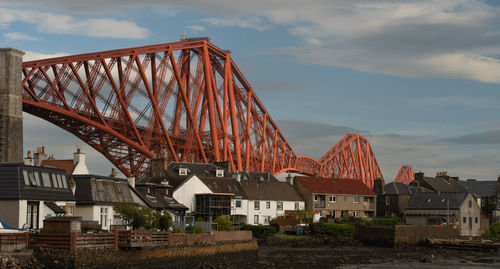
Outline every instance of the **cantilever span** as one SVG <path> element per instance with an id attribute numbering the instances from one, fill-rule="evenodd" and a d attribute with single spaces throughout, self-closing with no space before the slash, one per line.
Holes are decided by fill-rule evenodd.
<path id="1" fill-rule="evenodd" d="M 414 175 L 413 170 L 411 165 L 402 165 L 399 171 L 394 180 L 396 182 L 401 182 L 407 184 L 411 183 L 414 179 Z"/>
<path id="2" fill-rule="evenodd" d="M 148 172 L 150 158 L 164 156 L 173 161 L 204 162 L 227 161 L 233 170 L 270 171 L 275 174 L 285 171 L 293 171 L 318 176 L 360 179 L 371 186 L 374 179 L 382 176 L 368 141 L 358 134 L 346 136 L 318 161 L 308 157 L 297 156 L 227 51 L 222 50 L 203 38 L 187 41 L 76 55 L 28 62 L 23 63 L 23 111 L 46 120 L 75 135 L 100 152 L 127 176 L 138 176 Z"/>

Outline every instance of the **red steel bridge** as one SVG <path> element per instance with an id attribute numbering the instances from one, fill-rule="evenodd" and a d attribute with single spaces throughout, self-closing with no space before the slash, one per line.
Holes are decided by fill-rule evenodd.
<path id="1" fill-rule="evenodd" d="M 401 182 L 407 184 L 408 184 L 414 180 L 414 175 L 413 170 L 411 165 L 402 165 L 399 171 L 394 180 L 396 182 Z"/>
<path id="2" fill-rule="evenodd" d="M 192 39 L 179 42 L 77 55 L 27 62 L 23 62 L 23 111 L 48 121 L 75 135 L 101 153 L 127 176 L 139 176 L 148 172 L 150 159 L 165 155 L 170 161 L 195 162 L 208 162 L 228 161 L 233 170 L 268 171 L 277 174 L 287 171 L 320 176 L 362 180 L 371 187 L 374 178 L 383 178 L 371 147 L 367 139 L 358 134 L 348 134 L 319 160 L 304 156 L 297 156 L 227 51 L 220 49 L 205 39 Z"/>

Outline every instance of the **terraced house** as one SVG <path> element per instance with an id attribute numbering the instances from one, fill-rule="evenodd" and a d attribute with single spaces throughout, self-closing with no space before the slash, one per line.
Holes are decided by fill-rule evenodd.
<path id="1" fill-rule="evenodd" d="M 294 178 L 294 185 L 296 189 L 302 196 L 305 200 L 306 209 L 320 212 L 321 217 L 326 218 L 339 218 L 348 216 L 366 218 L 371 218 L 375 216 L 376 208 L 376 194 L 371 190 L 360 180 L 331 179 L 315 177 L 302 177 L 298 176 Z"/>

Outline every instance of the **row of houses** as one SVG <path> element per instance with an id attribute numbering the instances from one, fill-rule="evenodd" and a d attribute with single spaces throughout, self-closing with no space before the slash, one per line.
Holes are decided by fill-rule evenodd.
<path id="1" fill-rule="evenodd" d="M 78 149 L 72 160 L 55 160 L 46 154 L 44 148 L 38 148 L 34 156 L 28 155 L 24 163 L 0 163 L 0 220 L 9 226 L 19 228 L 43 229 L 43 219 L 55 216 L 81 216 L 84 222 L 106 231 L 122 223 L 120 216 L 114 211 L 114 206 L 120 203 L 132 203 L 138 206 L 146 206 L 170 214 L 177 228 L 195 220 L 210 221 L 219 216 L 230 217 L 235 223 L 256 224 L 268 224 L 274 219 L 291 211 L 305 211 L 313 213 L 315 221 L 348 217 L 371 218 L 378 216 L 399 216 L 403 223 L 423 225 L 452 225 L 460 229 L 462 235 L 480 235 L 490 221 L 498 220 L 500 215 L 499 182 L 481 181 L 461 181 L 442 172 L 435 177 L 425 177 L 423 173 L 416 173 L 414 181 L 409 185 L 397 182 L 385 183 L 376 179 L 373 191 L 359 180 L 329 179 L 303 176 L 287 177 L 286 182 L 278 181 L 270 172 L 230 171 L 225 163 L 210 164 L 169 162 L 164 158 L 151 160 L 151 173 L 140 178 L 119 179 L 114 171 L 109 176 L 91 175 L 85 164 L 85 154 Z"/>

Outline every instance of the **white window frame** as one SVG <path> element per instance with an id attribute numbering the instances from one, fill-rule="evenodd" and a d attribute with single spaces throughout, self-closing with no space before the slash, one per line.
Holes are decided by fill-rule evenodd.
<path id="1" fill-rule="evenodd" d="M 259 224 L 259 215 L 254 215 L 254 224 Z"/>
<path id="2" fill-rule="evenodd" d="M 385 198 L 385 205 L 388 206 L 390 205 L 390 196 L 386 195 Z"/>
<path id="3" fill-rule="evenodd" d="M 353 211 L 353 216 L 355 217 L 359 217 L 359 211 Z"/>
<path id="4" fill-rule="evenodd" d="M 179 168 L 179 175 L 182 176 L 186 176 L 187 174 L 187 170 L 189 169 L 185 168 Z"/>
<path id="5" fill-rule="evenodd" d="M 330 202 L 335 203 L 336 203 L 336 197 L 337 196 L 333 195 L 331 196 L 330 197 Z"/>
<path id="6" fill-rule="evenodd" d="M 353 196 L 353 203 L 359 203 L 359 196 Z"/>
<path id="7" fill-rule="evenodd" d="M 216 177 L 224 177 L 224 170 L 222 169 L 216 169 Z"/>
<path id="8" fill-rule="evenodd" d="M 267 201 L 266 204 L 266 209 L 270 209 L 271 205 L 270 207 L 270 201 Z"/>
<path id="9" fill-rule="evenodd" d="M 300 209 L 300 205 L 299 202 L 295 202 L 294 205 L 295 210 L 299 210 Z"/>
<path id="10" fill-rule="evenodd" d="M 242 201 L 240 200 L 235 200 L 235 207 L 237 208 L 241 208 L 242 206 Z M 239 203 L 239 207 L 238 205 Z"/>
<path id="11" fill-rule="evenodd" d="M 318 201 L 318 195 L 314 195 L 314 201 Z"/>
<path id="12" fill-rule="evenodd" d="M 283 211 L 283 202 L 277 202 L 277 211 Z"/>
<path id="13" fill-rule="evenodd" d="M 260 201 L 254 201 L 254 210 L 260 210 Z"/>

